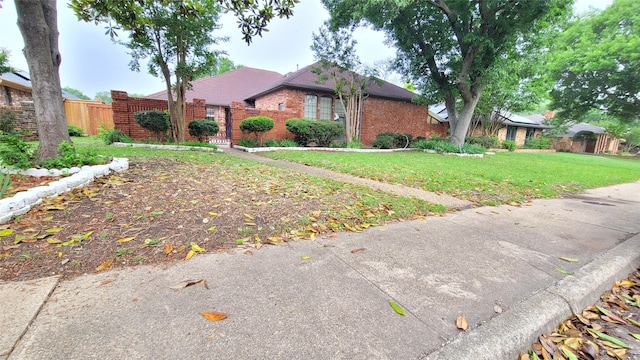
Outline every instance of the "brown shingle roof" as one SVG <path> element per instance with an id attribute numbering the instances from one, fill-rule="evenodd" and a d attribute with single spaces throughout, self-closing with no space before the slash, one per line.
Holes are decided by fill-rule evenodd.
<path id="1" fill-rule="evenodd" d="M 295 88 L 305 90 L 313 90 L 333 93 L 334 81 L 328 80 L 323 84 L 316 83 L 318 75 L 311 71 L 314 67 L 318 67 L 319 63 L 317 62 L 292 73 L 286 74 L 282 78 L 249 96 L 244 99 L 248 100 L 255 99 L 259 97 L 281 88 Z M 416 95 L 405 89 L 382 80 L 380 84 L 373 82 L 369 84 L 368 92 L 370 96 L 400 100 L 409 101 Z"/>
<path id="2" fill-rule="evenodd" d="M 276 81 L 283 76 L 276 72 L 248 67 L 243 66 L 228 72 L 218 75 L 198 79 L 192 82 L 192 88 L 186 92 L 186 100 L 190 102 L 194 99 L 204 99 L 206 104 L 228 106 L 234 101 L 241 101 L 257 91 Z M 166 90 L 146 96 L 146 98 L 165 100 L 167 99 Z"/>

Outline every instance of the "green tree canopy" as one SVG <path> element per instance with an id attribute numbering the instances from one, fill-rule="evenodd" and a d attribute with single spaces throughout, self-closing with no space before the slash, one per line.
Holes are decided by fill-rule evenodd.
<path id="1" fill-rule="evenodd" d="M 591 108 L 601 108 L 624 122 L 639 118 L 640 110 L 640 2 L 636 0 L 616 0 L 610 6 L 600 13 L 591 13 L 574 21 L 555 42 L 549 54 L 550 61 L 549 70 L 555 85 L 551 93 L 553 107 L 559 110 L 558 114 L 561 118 L 575 120 L 588 113 Z"/>
<path id="2" fill-rule="evenodd" d="M 0 74 L 8 72 L 12 70 L 10 66 L 9 65 L 9 54 L 7 50 L 3 48 L 0 48 Z"/>
<path id="3" fill-rule="evenodd" d="M 411 1 L 395 0 L 385 1 L 367 0 L 322 0 L 330 12 L 332 26 L 348 26 L 364 21 L 385 32 L 388 39 L 397 49 L 398 59 L 403 71 L 429 101 L 444 101 L 447 108 L 451 130 L 451 140 L 457 144 L 462 144 L 476 106 L 489 79 L 487 71 L 493 69 L 500 58 L 522 44 L 529 34 L 536 34 L 561 18 L 568 10 L 573 0 L 526 0 L 520 1 L 498 0 L 489 1 L 475 0 L 421 0 Z M 460 99 L 463 106 L 458 114 L 456 105 Z"/>
<path id="4" fill-rule="evenodd" d="M 63 90 L 74 95 L 79 98 L 84 100 L 88 100 L 91 99 L 80 90 L 74 88 L 68 87 L 63 87 L 62 90 Z"/>
<path id="5" fill-rule="evenodd" d="M 108 91 L 100 91 L 95 94 L 94 98 L 95 100 L 99 100 L 106 104 L 112 104 L 111 92 L 107 90 Z"/>

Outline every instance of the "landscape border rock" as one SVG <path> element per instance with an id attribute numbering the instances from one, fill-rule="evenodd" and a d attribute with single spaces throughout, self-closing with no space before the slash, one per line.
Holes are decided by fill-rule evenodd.
<path id="1" fill-rule="evenodd" d="M 13 217 L 24 214 L 29 211 L 32 207 L 41 203 L 43 198 L 52 197 L 64 192 L 88 185 L 96 178 L 108 175 L 111 171 L 122 172 L 128 169 L 129 163 L 127 158 L 113 158 L 111 163 L 105 165 L 85 166 L 80 168 L 62 169 L 31 169 L 22 171 L 11 169 L 2 169 L 3 172 L 15 174 L 17 173 L 30 176 L 60 176 L 68 174 L 72 175 L 50 183 L 48 185 L 32 188 L 26 191 L 16 193 L 13 197 L 2 199 L 0 201 L 0 224 L 7 222 Z"/>
<path id="2" fill-rule="evenodd" d="M 182 150 L 180 151 L 189 150 L 195 151 L 214 152 L 223 152 L 223 150 L 216 148 L 205 147 L 195 146 L 171 145 L 154 144 L 134 143 L 129 143 L 115 142 L 111 145 L 118 147 L 141 147 L 158 149 L 167 150 Z"/>

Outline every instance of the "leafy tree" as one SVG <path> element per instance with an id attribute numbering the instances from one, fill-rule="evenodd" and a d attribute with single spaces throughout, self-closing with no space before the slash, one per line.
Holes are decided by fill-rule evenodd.
<path id="1" fill-rule="evenodd" d="M 100 91 L 96 93 L 94 97 L 95 100 L 99 100 L 106 104 L 112 104 L 112 100 L 110 91 Z"/>
<path id="2" fill-rule="evenodd" d="M 508 52 L 517 47 L 526 34 L 535 34 L 563 16 L 568 10 L 573 0 L 531 0 L 521 1 L 499 0 L 488 1 L 478 0 L 418 0 L 414 1 L 338 0 L 322 0 L 331 14 L 332 27 L 350 26 L 364 21 L 385 32 L 389 41 L 397 47 L 398 62 L 403 71 L 421 91 L 427 101 L 444 101 L 447 108 L 451 133 L 451 141 L 459 145 L 463 144 L 475 108 L 488 81 L 487 70 L 496 66 L 496 62 Z M 459 113 L 456 105 L 460 98 L 462 105 Z"/>
<path id="3" fill-rule="evenodd" d="M 90 98 L 81 91 L 77 89 L 69 87 L 67 87 L 62 88 L 62 89 L 69 93 L 70 93 L 81 99 L 85 100 L 89 100 Z"/>
<path id="4" fill-rule="evenodd" d="M 61 57 L 58 47 L 58 37 L 56 1 L 52 0 L 31 1 L 27 0 L 14 0 L 18 17 L 18 25 L 25 44 L 24 53 L 28 63 L 39 139 L 39 145 L 37 151 L 39 160 L 51 159 L 57 157 L 59 145 L 64 141 L 71 141 L 68 132 L 66 119 L 63 106 L 59 72 Z"/>
<path id="5" fill-rule="evenodd" d="M 561 118 L 574 120 L 585 114 L 592 108 L 601 108 L 621 120 L 627 122 L 638 118 L 640 111 L 640 57 L 637 52 L 640 47 L 640 2 L 633 0 L 615 0 L 612 5 L 599 13 L 590 13 L 583 17 L 577 19 L 555 41 L 550 53 L 549 71 L 555 85 L 551 93 L 553 107 L 559 110 L 558 114 Z"/>
<path id="6" fill-rule="evenodd" d="M 9 66 L 9 54 L 7 50 L 3 48 L 0 48 L 0 74 L 8 72 L 9 72 L 13 69 Z"/>
<path id="7" fill-rule="evenodd" d="M 370 83 L 377 80 L 373 78 L 375 71 L 362 65 L 355 52 L 356 41 L 351 36 L 353 29 L 342 28 L 332 31 L 326 26 L 319 28 L 319 33 L 313 33 L 313 42 L 311 48 L 314 52 L 316 59 L 320 61 L 320 66 L 311 70 L 318 75 L 317 83 L 324 83 L 328 80 L 333 84 L 333 88 L 345 113 L 345 142 L 360 140 L 361 133 L 362 111 L 363 101 Z M 359 74 L 364 72 L 364 76 Z"/>
<path id="8" fill-rule="evenodd" d="M 233 63 L 233 61 L 226 57 L 220 56 L 217 60 L 215 64 L 209 69 L 204 69 L 199 73 L 194 75 L 194 80 L 200 78 L 208 76 L 212 76 L 217 75 L 242 67 L 242 65 L 237 65 Z"/>

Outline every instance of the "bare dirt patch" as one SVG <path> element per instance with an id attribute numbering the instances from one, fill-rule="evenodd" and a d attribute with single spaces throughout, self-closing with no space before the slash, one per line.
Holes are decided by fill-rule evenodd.
<path id="1" fill-rule="evenodd" d="M 433 214 L 442 209 L 423 201 L 384 194 L 377 195 L 370 189 L 307 176 L 259 164 L 222 160 L 212 163 L 200 163 L 161 158 L 132 160 L 127 172 L 98 179 L 88 186 L 46 200 L 26 214 L 0 226 L 0 280 L 23 280 L 59 274 L 65 278 L 119 267 L 143 264 L 158 264 L 186 260 L 203 252 L 207 253 L 240 247 L 249 255 L 265 246 L 295 239 L 311 239 L 320 234 L 335 231 L 356 231 L 386 222 Z"/>

